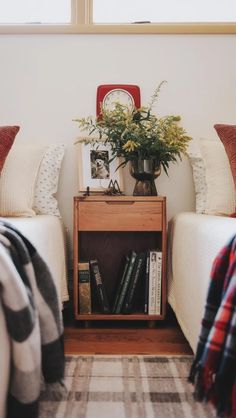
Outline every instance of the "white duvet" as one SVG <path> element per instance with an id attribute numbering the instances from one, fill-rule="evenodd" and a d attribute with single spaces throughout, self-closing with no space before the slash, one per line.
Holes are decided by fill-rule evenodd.
<path id="1" fill-rule="evenodd" d="M 169 233 L 168 276 L 168 301 L 174 311 L 178 321 L 185 336 L 193 350 L 195 352 L 201 325 L 209 282 L 211 268 L 214 259 L 219 251 L 236 232 L 236 219 L 227 217 L 219 216 L 202 215 L 193 213 L 180 213 L 170 222 Z"/>

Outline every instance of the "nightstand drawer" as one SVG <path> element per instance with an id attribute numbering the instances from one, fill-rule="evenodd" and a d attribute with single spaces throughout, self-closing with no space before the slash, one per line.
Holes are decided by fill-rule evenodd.
<path id="1" fill-rule="evenodd" d="M 134 201 L 131 196 L 130 200 L 116 200 L 88 202 L 84 201 L 80 202 L 78 206 L 77 217 L 78 215 L 78 226 L 80 231 L 157 231 L 161 231 L 163 226 L 163 202 L 159 201 Z"/>

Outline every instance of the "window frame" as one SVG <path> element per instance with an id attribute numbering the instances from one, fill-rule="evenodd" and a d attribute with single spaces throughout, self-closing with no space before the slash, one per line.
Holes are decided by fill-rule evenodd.
<path id="1" fill-rule="evenodd" d="M 159 23 L 137 24 L 101 24 L 93 23 L 92 19 L 93 13 L 93 0 L 71 0 L 72 9 L 71 23 L 67 24 L 0 24 L 0 34 L 73 34 L 236 34 L 236 22 L 226 23 L 228 22 L 206 23 L 199 22 L 173 23 Z"/>

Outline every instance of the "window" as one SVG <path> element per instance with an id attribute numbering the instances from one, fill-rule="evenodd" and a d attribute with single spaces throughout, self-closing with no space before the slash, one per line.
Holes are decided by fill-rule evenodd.
<path id="1" fill-rule="evenodd" d="M 0 23 L 6 23 L 11 24 L 17 23 L 26 24 L 41 23 L 45 24 L 66 23 L 71 23 L 71 0 L 0 0 Z"/>
<path id="2" fill-rule="evenodd" d="M 183 23 L 190 22 L 236 22 L 236 0 L 148 0 L 93 0 L 93 21 L 96 23 L 127 23 L 147 21 L 155 23 L 172 22 L 174 23 L 179 22 Z"/>
<path id="3" fill-rule="evenodd" d="M 151 33 L 236 33 L 236 0 L 109 0 L 0 0 L 0 33 Z"/>

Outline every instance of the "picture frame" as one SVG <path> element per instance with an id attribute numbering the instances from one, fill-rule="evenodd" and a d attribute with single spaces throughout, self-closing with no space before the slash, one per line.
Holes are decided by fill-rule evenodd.
<path id="1" fill-rule="evenodd" d="M 109 161 L 111 158 L 111 149 L 109 145 L 89 143 L 80 142 L 77 143 L 78 149 L 78 192 L 86 192 L 88 187 L 90 192 L 99 193 L 105 192 L 111 180 L 113 181 L 117 181 L 121 192 L 124 192 L 124 188 L 122 168 L 121 167 L 117 168 L 121 162 L 117 157 L 113 161 Z"/>

